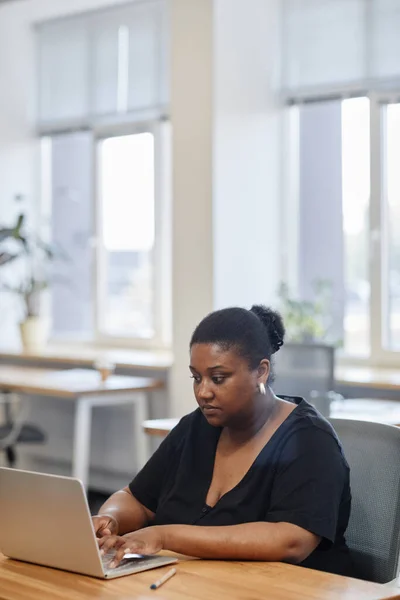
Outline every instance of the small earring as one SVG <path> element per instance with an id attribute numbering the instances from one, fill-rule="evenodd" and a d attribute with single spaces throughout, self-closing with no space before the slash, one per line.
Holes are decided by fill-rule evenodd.
<path id="1" fill-rule="evenodd" d="M 262 382 L 258 384 L 259 391 L 261 395 L 266 395 L 266 389 L 264 383 L 263 384 Z"/>

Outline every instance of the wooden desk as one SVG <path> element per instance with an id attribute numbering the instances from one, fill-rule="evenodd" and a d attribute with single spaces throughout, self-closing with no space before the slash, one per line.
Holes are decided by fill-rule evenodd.
<path id="1" fill-rule="evenodd" d="M 171 430 L 176 426 L 179 421 L 179 418 L 168 418 L 164 419 L 157 419 L 147 420 L 143 422 L 143 429 L 146 434 L 154 436 L 166 437 Z"/>
<path id="2" fill-rule="evenodd" d="M 163 373 L 172 366 L 172 353 L 165 350 L 152 351 L 148 350 L 134 350 L 121 348 L 117 349 L 94 346 L 82 344 L 77 345 L 69 344 L 49 344 L 43 350 L 31 352 L 23 352 L 15 350 L 0 348 L 0 361 L 6 361 L 20 364 L 24 363 L 26 366 L 41 362 L 55 368 L 65 365 L 71 367 L 92 367 L 95 362 L 100 359 L 113 363 L 119 369 L 137 369 L 141 371 L 156 371 Z"/>
<path id="3" fill-rule="evenodd" d="M 74 402 L 75 406 L 75 412 L 73 462 L 72 474 L 87 485 L 88 479 L 90 452 L 90 443 L 92 408 L 99 406 L 115 406 L 127 404 L 133 405 L 135 410 L 134 431 L 136 450 L 139 465 L 142 466 L 148 458 L 146 447 L 146 441 L 141 424 L 147 416 L 147 396 L 150 391 L 161 388 L 163 384 L 153 379 L 113 375 L 108 378 L 106 382 L 101 382 L 99 373 L 91 370 L 74 369 L 59 371 L 44 369 L 29 368 L 20 366 L 1 366 L 0 371 L 0 390 L 4 392 L 13 392 L 19 394 L 59 397 Z"/>
<path id="4" fill-rule="evenodd" d="M 336 383 L 347 387 L 352 386 L 359 388 L 371 388 L 381 390 L 389 390 L 400 391 L 400 369 L 386 368 L 374 368 L 366 366 L 353 367 L 347 366 L 337 366 L 335 372 L 335 377 Z"/>
<path id="5" fill-rule="evenodd" d="M 367 399 L 347 399 L 342 402 L 333 402 L 331 409 L 331 416 L 335 418 L 342 418 L 356 420 L 367 421 L 392 425 L 400 427 L 400 402 L 396 401 L 375 400 Z"/>
<path id="6" fill-rule="evenodd" d="M 345 600 L 387 600 L 400 597 L 400 588 L 389 588 L 376 584 L 280 563 L 243 563 L 212 561 L 184 560 L 177 565 L 177 574 L 156 592 L 152 592 L 149 588 L 150 584 L 160 577 L 168 568 L 159 569 L 107 581 L 100 580 L 10 560 L 0 556 L 0 599 L 5 600 L 81 600 L 92 599 L 145 600 L 156 597 L 160 600 L 221 600 L 225 598 L 232 600 Z"/>
<path id="7" fill-rule="evenodd" d="M 173 360 L 172 352 L 165 350 L 134 350 L 126 348 L 104 348 L 88 344 L 70 344 L 50 343 L 43 350 L 25 353 L 14 349 L 0 347 L 0 361 L 15 362 L 28 364 L 44 362 L 55 368 L 60 365 L 68 365 L 72 367 L 92 367 L 95 361 L 99 359 L 104 359 L 115 364 L 118 369 L 135 369 L 157 371 L 164 373 L 172 366 Z M 372 368 L 368 366 L 351 367 L 338 365 L 335 371 L 335 378 L 338 386 L 372 388 L 380 390 L 400 390 L 400 369 L 388 368 Z"/>
<path id="8" fill-rule="evenodd" d="M 331 406 L 331 417 L 375 422 L 393 425 L 400 426 L 400 402 L 362 399 L 346 399 L 346 400 L 333 402 Z M 169 419 L 162 419 L 148 420 L 143 423 L 144 432 L 149 435 L 165 437 L 178 422 L 180 420 L 173 417 Z"/>

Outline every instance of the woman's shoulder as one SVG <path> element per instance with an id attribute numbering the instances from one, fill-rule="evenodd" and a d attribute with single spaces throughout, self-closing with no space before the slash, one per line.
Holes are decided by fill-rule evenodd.
<path id="1" fill-rule="evenodd" d="M 317 429 L 326 433 L 338 441 L 337 435 L 331 423 L 311 404 L 302 398 L 296 410 L 299 426 L 305 427 L 313 429 Z"/>
<path id="2" fill-rule="evenodd" d="M 347 464 L 341 443 L 331 423 L 324 417 L 309 403 L 305 399 L 300 399 L 297 407 L 290 415 L 292 418 L 287 429 L 286 442 L 292 442 L 288 445 L 293 445 L 304 450 L 309 449 L 310 453 L 315 452 L 331 454 L 338 454 L 344 461 Z"/>

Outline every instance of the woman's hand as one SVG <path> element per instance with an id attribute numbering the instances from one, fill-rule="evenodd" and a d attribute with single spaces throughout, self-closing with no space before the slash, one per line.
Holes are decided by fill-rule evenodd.
<path id="1" fill-rule="evenodd" d="M 162 527 L 157 526 L 153 526 L 130 533 L 123 536 L 111 535 L 100 538 L 98 542 L 102 554 L 106 554 L 110 549 L 115 549 L 116 553 L 112 561 L 109 566 L 114 569 L 119 564 L 125 554 L 130 553 L 149 555 L 156 554 L 164 548 L 164 542 L 162 534 Z"/>
<path id="2" fill-rule="evenodd" d="M 96 535 L 96 537 L 101 538 L 105 536 L 118 535 L 118 523 L 116 519 L 110 515 L 97 515 L 92 517 L 93 524 Z"/>

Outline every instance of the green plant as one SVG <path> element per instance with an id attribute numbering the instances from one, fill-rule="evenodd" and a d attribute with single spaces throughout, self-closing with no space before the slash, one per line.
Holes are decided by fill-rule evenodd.
<path id="1" fill-rule="evenodd" d="M 24 215 L 20 214 L 14 227 L 6 227 L 0 228 L 0 245 L 10 239 L 14 240 L 18 240 L 23 246 L 26 242 L 21 232 L 23 226 L 24 220 Z M 0 252 L 0 266 L 4 265 L 19 257 L 18 256 L 18 253 L 11 253 L 8 251 L 4 250 Z"/>
<path id="2" fill-rule="evenodd" d="M 318 279 L 312 284 L 313 294 L 313 300 L 302 300 L 292 297 L 288 285 L 282 281 L 279 288 L 278 295 L 280 299 L 280 308 L 284 321 L 287 333 L 288 339 L 293 342 L 305 342 L 328 341 L 331 327 L 332 289 L 332 284 L 326 280 Z"/>
<path id="3" fill-rule="evenodd" d="M 57 257 L 63 257 L 62 252 L 53 245 L 47 243 L 39 236 L 29 231 L 26 225 L 26 216 L 20 212 L 13 227 L 0 227 L 0 267 L 13 263 L 11 273 L 11 267 L 5 270 L 9 280 L 0 280 L 0 289 L 19 295 L 22 300 L 24 318 L 38 316 L 40 311 L 40 301 L 41 293 L 48 287 L 50 279 L 49 266 Z"/>

